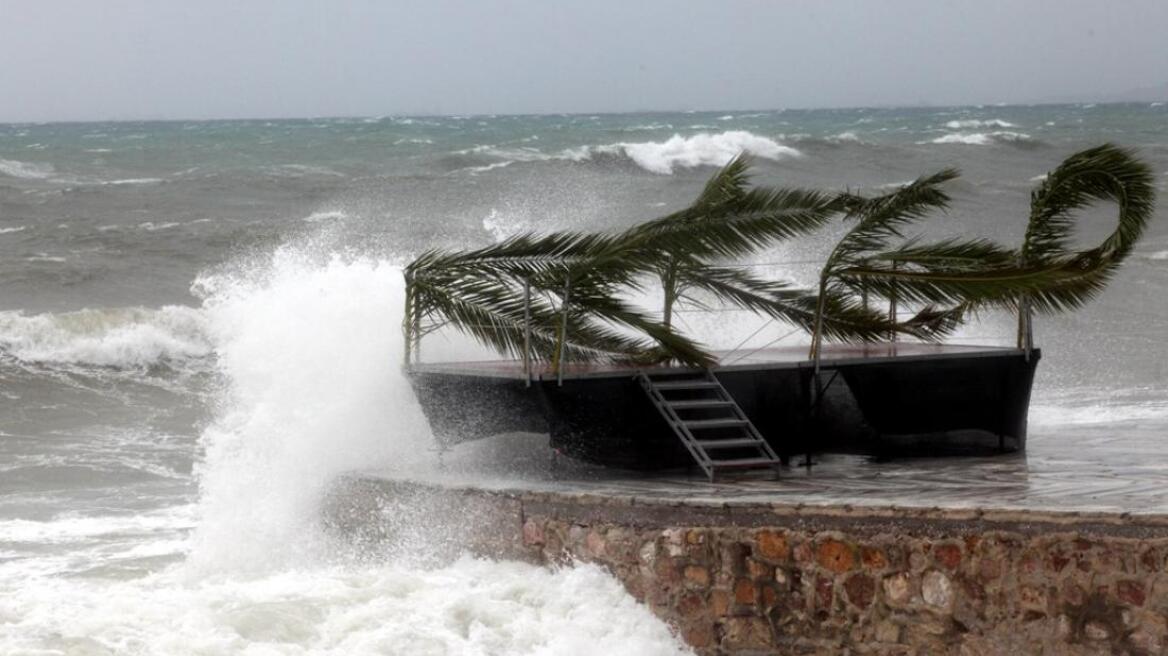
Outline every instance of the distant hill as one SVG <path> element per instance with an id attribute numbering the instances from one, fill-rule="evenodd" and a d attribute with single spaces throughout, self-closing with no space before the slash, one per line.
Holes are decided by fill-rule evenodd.
<path id="1" fill-rule="evenodd" d="M 1155 102 L 1168 102 L 1168 82 L 1160 84 L 1141 87 L 1117 93 L 1108 93 L 1084 94 L 1073 96 L 1046 97 L 1037 102 L 1042 103 L 1061 104 L 1091 102 L 1096 103 Z"/>

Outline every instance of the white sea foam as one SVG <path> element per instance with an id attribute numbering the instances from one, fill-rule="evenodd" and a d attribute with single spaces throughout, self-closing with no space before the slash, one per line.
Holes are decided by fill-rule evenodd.
<path id="1" fill-rule="evenodd" d="M 974 119 L 965 119 L 963 120 L 950 120 L 944 126 L 951 129 L 965 129 L 986 127 L 991 128 L 995 127 L 1000 128 L 1018 127 L 1014 124 L 1000 119 L 990 119 L 986 120 Z"/>
<path id="2" fill-rule="evenodd" d="M 396 566 L 286 571 L 254 578 L 222 577 L 191 581 L 176 570 L 130 581 L 69 578 L 35 578 L 9 590 L 0 599 L 0 652 L 7 654 L 281 654 L 294 655 L 389 654 L 445 655 L 588 656 L 595 654 L 662 656 L 690 653 L 670 631 L 600 568 L 590 565 L 551 571 L 526 564 L 464 559 L 445 567 L 425 570 Z"/>
<path id="3" fill-rule="evenodd" d="M 168 229 L 180 226 L 182 223 L 174 222 L 166 222 L 160 223 L 148 222 L 138 223 L 138 227 L 147 231 L 151 232 Z"/>
<path id="4" fill-rule="evenodd" d="M 105 185 L 133 185 L 156 184 L 165 182 L 165 180 L 161 178 L 129 178 L 127 179 L 121 179 L 102 182 Z"/>
<path id="5" fill-rule="evenodd" d="M 626 156 L 641 167 L 654 173 L 669 174 L 677 167 L 690 168 L 700 166 L 722 166 L 742 152 L 763 158 L 777 160 L 803 155 L 797 149 L 783 145 L 770 138 L 739 130 L 717 133 L 703 132 L 687 137 L 676 134 L 663 142 L 624 142 L 568 148 L 555 153 L 547 153 L 530 146 L 516 148 L 503 145 L 480 145 L 455 152 L 459 154 L 471 154 L 491 156 L 503 160 L 491 164 L 465 168 L 473 174 L 504 167 L 519 162 L 564 161 L 582 162 L 601 156 Z"/>
<path id="6" fill-rule="evenodd" d="M 321 210 L 313 213 L 303 218 L 302 221 L 312 223 L 340 220 L 350 217 L 346 212 L 339 210 Z"/>
<path id="7" fill-rule="evenodd" d="M 505 220 L 496 209 L 492 208 L 488 216 L 484 217 L 482 221 L 482 226 L 492 237 L 497 242 L 502 242 L 516 232 L 515 227 L 511 222 Z"/>
<path id="8" fill-rule="evenodd" d="M 928 142 L 934 144 L 987 145 L 1002 143 L 1021 143 L 1033 141 L 1029 134 L 1009 131 L 995 131 L 986 133 L 949 133 Z"/>
<path id="9" fill-rule="evenodd" d="M 505 168 L 516 163 L 514 160 L 505 160 L 503 161 L 489 164 L 481 166 L 471 167 L 467 170 L 474 174 L 482 173 L 498 169 Z"/>
<path id="10" fill-rule="evenodd" d="M 1168 250 L 1161 251 L 1157 251 L 1150 253 L 1145 256 L 1147 259 L 1159 261 L 1168 261 Z"/>
<path id="11" fill-rule="evenodd" d="M 26 226 L 15 226 L 11 227 L 0 228 L 0 234 L 7 234 L 19 232 L 26 230 Z"/>
<path id="12" fill-rule="evenodd" d="M 648 131 L 668 130 L 673 128 L 672 124 L 662 123 L 654 123 L 650 124 L 640 124 L 621 128 L 621 131 L 627 132 Z"/>
<path id="13" fill-rule="evenodd" d="M 394 141 L 394 145 L 412 144 L 417 145 L 424 145 L 433 144 L 433 140 L 426 138 L 402 138 Z"/>
<path id="14" fill-rule="evenodd" d="M 53 174 L 55 169 L 51 164 L 45 163 L 34 163 L 15 160 L 0 159 L 0 174 L 23 179 L 43 179 L 47 178 Z"/>
<path id="15" fill-rule="evenodd" d="M 21 312 L 0 312 L 0 351 L 23 362 L 91 365 L 117 367 L 132 367 L 204 357 L 210 353 L 212 346 L 206 333 L 203 315 L 199 310 L 181 306 L 166 306 L 158 309 L 136 308 L 85 310 L 67 313 L 26 315 Z"/>
<path id="16" fill-rule="evenodd" d="M 745 131 L 726 131 L 718 134 L 701 133 L 687 137 L 676 135 L 663 142 L 625 143 L 591 149 L 594 152 L 622 152 L 643 168 L 654 173 L 669 174 L 677 167 L 691 168 L 699 166 L 722 166 L 743 152 L 759 157 L 776 160 L 801 156 L 800 151 L 781 144 L 772 139 Z"/>
<path id="17" fill-rule="evenodd" d="M 318 529 L 319 501 L 336 475 L 380 463 L 399 464 L 428 455 L 430 434 L 407 382 L 397 369 L 401 347 L 400 326 L 403 282 L 401 268 L 379 261 L 332 259 L 324 264 L 298 252 L 281 250 L 269 265 L 253 274 L 208 276 L 199 280 L 195 290 L 207 296 L 204 307 L 216 346 L 218 367 L 230 384 L 222 401 L 223 412 L 202 437 L 207 457 L 199 472 L 201 486 L 200 519 L 191 560 L 200 568 L 246 570 L 316 563 L 329 549 Z"/>
<path id="18" fill-rule="evenodd" d="M 845 131 L 826 138 L 827 141 L 834 143 L 862 143 L 862 141 L 856 133 L 851 131 Z"/>

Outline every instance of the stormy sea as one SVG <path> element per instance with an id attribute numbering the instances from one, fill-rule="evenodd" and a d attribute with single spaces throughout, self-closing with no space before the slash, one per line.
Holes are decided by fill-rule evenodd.
<path id="1" fill-rule="evenodd" d="M 483 245 L 523 231 L 618 228 L 686 206 L 717 167 L 742 151 L 754 156 L 754 180 L 763 184 L 877 192 L 949 166 L 961 168 L 950 210 L 920 224 L 926 235 L 977 235 L 1016 245 L 1026 225 L 1030 189 L 1069 153 L 1108 141 L 1133 148 L 1154 168 L 1160 193 L 1157 218 L 1110 288 L 1084 310 L 1036 320 L 1036 341 L 1043 350 L 1030 418 L 1030 450 L 1074 459 L 1081 444 L 1149 479 L 1168 475 L 1168 456 L 1125 457 L 1125 443 L 1147 444 L 1168 429 L 1168 105 L 1130 104 L 515 116 L 386 117 L 136 123 L 0 124 L 0 654 L 675 654 L 688 649 L 604 571 L 586 564 L 549 570 L 464 556 L 435 562 L 419 552 L 374 561 L 332 538 L 319 522 L 322 496 L 341 472 L 370 467 L 427 466 L 432 456 L 429 430 L 401 373 L 402 265 L 427 248 Z M 749 314 L 680 312 L 680 326 L 714 348 L 759 346 L 788 332 Z M 762 273 L 810 284 L 835 235 L 827 231 L 771 250 L 748 263 Z M 955 342 L 1002 345 L 1014 339 L 1012 318 L 988 313 L 953 337 Z M 469 357 L 482 351 L 457 335 L 440 334 L 422 346 L 427 359 Z M 1115 208 L 1100 205 L 1083 215 L 1081 240 L 1091 245 L 1113 228 Z"/>

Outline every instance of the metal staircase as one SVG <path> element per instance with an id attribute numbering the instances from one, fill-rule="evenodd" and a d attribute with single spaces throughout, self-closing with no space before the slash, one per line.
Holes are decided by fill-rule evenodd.
<path id="1" fill-rule="evenodd" d="M 712 482 L 721 471 L 746 469 L 771 468 L 778 476 L 780 459 L 711 371 L 706 369 L 702 377 L 680 377 L 676 374 L 655 374 L 659 378 L 654 378 L 644 371 L 638 372 L 638 380 L 645 392 L 700 467 Z"/>

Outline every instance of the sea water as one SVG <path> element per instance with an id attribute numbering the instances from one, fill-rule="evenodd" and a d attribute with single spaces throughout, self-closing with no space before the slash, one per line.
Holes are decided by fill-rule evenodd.
<path id="1" fill-rule="evenodd" d="M 320 528 L 320 499 L 337 475 L 356 468 L 431 467 L 429 430 L 400 372 L 401 264 L 428 246 L 479 246 L 522 231 L 618 228 L 686 205 L 716 167 L 743 150 L 754 155 L 758 183 L 878 192 L 948 165 L 962 168 L 951 209 L 921 226 L 926 235 L 975 234 L 1015 245 L 1024 230 L 1029 190 L 1044 173 L 1073 151 L 1106 141 L 1134 147 L 1152 166 L 1161 192 L 1157 220 L 1108 291 L 1081 312 L 1037 320 L 1037 339 L 1044 350 L 1031 417 L 1031 446 L 1049 448 L 1069 433 L 1122 447 L 1122 434 L 1168 431 L 1168 203 L 1168 107 L 1145 105 L 982 107 L 537 116 L 387 117 L 252 121 L 0 125 L 0 654 L 356 654 L 673 654 L 686 648 L 602 570 L 584 565 L 551 570 L 467 557 L 437 562 L 404 554 L 376 562 L 359 557 Z M 758 346 L 787 333 L 744 314 L 714 314 L 693 308 L 678 323 L 713 347 Z M 808 285 L 839 227 L 753 257 L 758 272 Z M 958 341 L 1008 345 L 1014 336 L 1010 317 L 989 314 L 963 329 Z M 454 335 L 437 335 L 422 344 L 427 359 L 464 357 L 478 350 Z M 1087 245 L 1110 229 L 1115 211 L 1105 205 L 1087 213 L 1080 239 Z"/>

